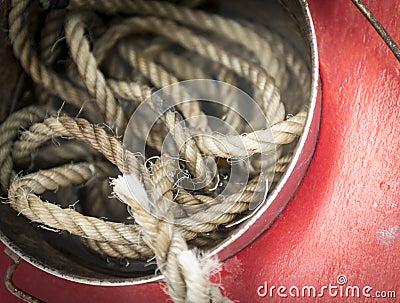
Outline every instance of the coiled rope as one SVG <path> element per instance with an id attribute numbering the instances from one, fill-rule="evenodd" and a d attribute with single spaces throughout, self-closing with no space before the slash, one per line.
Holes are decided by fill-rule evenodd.
<path id="1" fill-rule="evenodd" d="M 222 238 L 219 229 L 248 213 L 255 194 L 263 194 L 258 185 L 260 169 L 256 157 L 252 158 L 252 175 L 241 192 L 234 192 L 213 203 L 214 197 L 206 193 L 184 189 L 176 190 L 176 185 L 168 175 L 168 158 L 161 153 L 150 167 L 143 164 L 139 156 L 125 151 L 121 139 L 130 116 L 141 102 L 149 98 L 156 89 L 184 80 L 198 78 L 218 79 L 233 84 L 244 78 L 252 87 L 252 96 L 259 105 L 271 125 L 242 135 L 200 135 L 205 131 L 211 132 L 203 109 L 197 101 L 183 104 L 165 114 L 147 141 L 148 145 L 160 153 L 164 133 L 170 131 L 176 144 L 182 147 L 180 156 L 192 177 L 202 177 L 208 168 L 204 160 L 205 155 L 215 159 L 248 158 L 276 149 L 280 155 L 283 146 L 294 142 L 302 133 L 307 116 L 306 110 L 302 109 L 297 114 L 285 116 L 285 103 L 280 92 L 294 87 L 298 98 L 307 98 L 310 83 L 307 66 L 291 45 L 268 29 L 250 22 L 231 19 L 199 10 L 166 2 L 135 0 L 72 0 L 67 9 L 48 11 L 39 35 L 28 25 L 38 3 L 28 0 L 12 0 L 9 16 L 9 35 L 15 56 L 34 82 L 37 100 L 31 102 L 38 104 L 23 108 L 7 118 L 0 127 L 0 183 L 2 191 L 8 195 L 10 206 L 31 221 L 81 237 L 84 244 L 95 252 L 112 257 L 145 260 L 154 256 L 168 286 L 168 293 L 175 302 L 230 302 L 208 278 L 216 265 L 199 250 L 192 250 L 190 246 L 208 247 Z M 129 207 L 135 224 L 120 223 L 82 214 L 72 208 L 64 208 L 54 203 L 45 201 L 39 196 L 48 191 L 54 191 L 61 187 L 85 184 L 96 176 L 108 175 L 106 160 L 128 176 L 145 192 L 141 199 L 151 201 L 151 212 L 127 190 L 126 180 L 121 176 L 112 181 L 114 195 Z M 273 163 L 275 173 L 273 182 L 277 182 L 291 160 L 291 152 L 286 152 Z M 200 210 L 175 217 L 164 202 L 165 197 L 182 207 L 190 206 Z M 226 121 L 241 132 L 246 129 L 229 109 L 226 113 Z M 90 200 L 104 198 L 101 190 L 92 188 Z M 46 168 L 32 171 L 35 162 L 48 162 Z M 193 116 L 200 117 L 191 123 L 181 124 L 182 120 Z M 69 110 L 59 107 L 59 99 L 70 105 Z M 227 50 L 221 40 L 232 46 L 232 51 Z M 155 188 L 160 196 L 150 194 Z M 51 145 L 52 140 L 60 146 Z"/>

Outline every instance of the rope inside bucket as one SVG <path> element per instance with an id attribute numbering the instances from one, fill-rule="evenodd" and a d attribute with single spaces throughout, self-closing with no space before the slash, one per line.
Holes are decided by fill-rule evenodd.
<path id="1" fill-rule="evenodd" d="M 31 106 L 23 108 L 9 116 L 0 127 L 0 186 L 8 195 L 10 206 L 29 220 L 52 230 L 63 230 L 80 237 L 89 249 L 108 257 L 146 260 L 154 256 L 158 267 L 168 285 L 168 293 L 175 302 L 230 302 L 209 279 L 218 264 L 202 252 L 224 237 L 223 229 L 233 228 L 249 214 L 255 195 L 266 197 L 259 185 L 262 179 L 260 155 L 274 150 L 277 156 L 268 165 L 275 173 L 272 181 L 277 182 L 291 160 L 291 152 L 297 139 L 302 133 L 308 112 L 302 108 L 296 113 L 286 113 L 285 104 L 305 104 L 310 91 L 310 78 L 306 63 L 291 44 L 265 27 L 245 20 L 222 17 L 196 8 L 202 1 L 181 1 L 180 5 L 164 1 L 126 0 L 72 0 L 65 9 L 44 11 L 34 0 L 12 0 L 9 15 L 9 36 L 14 52 L 25 72 L 32 78 L 35 98 Z M 234 111 L 222 109 L 223 120 L 240 134 L 225 135 L 213 132 L 200 101 L 176 105 L 162 112 L 145 144 L 153 154 L 137 154 L 127 151 L 121 139 L 129 124 L 139 131 L 144 125 L 139 119 L 128 122 L 131 114 L 157 90 L 181 81 L 198 78 L 219 80 L 234 85 L 244 84 L 270 124 L 250 132 Z M 91 188 L 87 196 L 91 203 L 104 198 L 104 191 L 89 184 L 93 178 L 112 188 L 115 196 L 128 207 L 133 220 L 130 224 L 82 214 L 75 207 L 66 207 L 43 200 L 42 194 L 75 185 Z M 179 149 L 179 162 L 188 177 L 202 179 L 210 170 L 208 159 L 214 160 L 216 171 L 202 190 L 182 188 L 170 175 L 171 157 L 162 151 L 163 141 L 168 132 Z M 240 192 L 232 192 L 211 204 L 232 160 L 250 160 L 250 176 Z M 68 1 L 44 1 L 48 9 Z M 115 166 L 122 175 L 108 182 Z M 166 199 L 175 203 L 180 214 L 172 211 Z M 39 158 L 46 163 L 45 169 L 35 168 Z M 283 100 L 283 91 L 289 91 L 290 100 Z M 186 212 L 189 206 L 196 211 Z M 198 118 L 185 123 L 191 117 Z M 224 102 L 230 106 L 228 97 Z M 165 105 L 161 99 L 160 109 Z"/>

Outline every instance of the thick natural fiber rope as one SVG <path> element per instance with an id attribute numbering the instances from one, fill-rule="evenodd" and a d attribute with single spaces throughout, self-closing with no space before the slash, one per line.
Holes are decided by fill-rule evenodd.
<path id="1" fill-rule="evenodd" d="M 83 134 L 93 134 L 85 138 L 86 142 L 90 142 L 99 148 L 104 148 L 103 152 L 111 160 L 118 163 L 114 158 L 111 158 L 108 146 L 114 146 L 114 150 L 122 150 L 118 141 L 113 140 L 112 137 L 108 138 L 104 131 L 97 127 L 92 126 L 80 119 L 79 120 L 80 123 L 74 123 L 71 118 L 64 117 L 57 118 L 50 118 L 45 121 L 50 125 L 49 128 L 58 130 L 58 134 L 53 132 L 45 131 L 42 123 L 31 127 L 31 131 L 23 133 L 21 140 L 14 145 L 20 146 L 19 143 L 28 142 L 32 143 L 29 148 L 32 152 L 32 147 L 37 144 L 35 133 L 43 141 L 49 138 L 54 138 L 57 134 L 66 137 L 71 133 L 75 133 L 78 138 L 83 138 Z M 233 214 L 243 212 L 247 207 L 247 203 L 251 203 L 252 192 L 251 187 L 248 196 L 242 195 L 233 196 L 225 200 L 224 203 L 215 205 L 203 213 L 194 215 L 190 220 L 186 219 L 179 221 L 179 225 L 187 226 L 188 230 L 185 234 L 189 238 L 193 237 L 193 232 L 205 232 L 213 230 L 216 226 L 230 221 L 235 215 Z M 72 129 L 71 125 L 75 125 L 74 130 L 68 132 L 62 123 L 69 125 L 69 129 Z M 207 200 L 208 197 L 196 196 L 195 199 Z M 43 219 L 41 222 L 52 226 L 48 220 Z M 75 234 L 80 235 L 80 231 L 72 230 L 68 230 Z M 181 199 L 186 199 L 191 198 L 187 195 L 183 195 Z M 101 143 L 101 142 L 114 141 L 114 143 L 108 144 Z M 65 218 L 65 214 L 60 216 L 54 215 L 54 218 L 60 217 Z M 62 226 L 58 221 L 53 227 Z M 100 138 L 105 140 L 96 140 L 95 133 Z M 31 220 L 37 220 L 37 217 L 30 217 Z M 229 205 L 232 203 L 237 206 L 233 207 Z M 19 206 L 18 211 L 24 210 Z M 230 212 L 223 215 L 228 209 Z M 153 176 L 159 176 L 154 172 Z M 119 154 L 122 152 L 113 152 Z M 47 137 L 43 133 L 47 133 Z M 72 211 L 68 210 L 69 214 Z M 74 220 L 72 215 L 72 220 Z"/>
<path id="2" fill-rule="evenodd" d="M 283 65 L 279 63 L 278 56 L 283 56 L 286 60 L 286 66 L 294 75 L 299 84 L 298 87 L 305 97 L 308 95 L 309 79 L 307 65 L 299 57 L 291 44 L 283 41 L 279 35 L 265 30 L 265 28 L 256 25 L 245 20 L 239 22 L 227 19 L 220 16 L 186 8 L 179 7 L 171 3 L 155 1 L 145 1 L 141 0 L 137 1 L 122 0 L 118 1 L 103 1 L 99 4 L 93 0 L 74 0 L 71 4 L 80 7 L 91 8 L 109 13 L 131 13 L 164 17 L 174 20 L 186 25 L 218 33 L 236 42 L 240 43 L 254 52 L 259 59 L 262 67 L 267 69 L 278 85 L 281 89 L 285 89 L 288 81 L 286 78 L 287 75 Z M 249 29 L 255 29 L 255 31 L 249 31 Z"/>
<path id="3" fill-rule="evenodd" d="M 82 14 L 75 14 L 69 18 L 65 25 L 66 37 L 70 50 L 71 55 L 75 62 L 80 74 L 82 77 L 90 93 L 96 100 L 101 112 L 104 112 L 106 122 L 119 128 L 124 129 L 125 124 L 123 112 L 121 107 L 119 107 L 110 88 L 107 86 L 105 78 L 102 72 L 98 68 L 97 61 L 91 52 L 89 43 L 85 36 L 85 28 L 84 24 L 85 16 Z"/>
<path id="4" fill-rule="evenodd" d="M 262 69 L 245 59 L 230 54 L 223 49 L 209 42 L 208 40 L 192 31 L 177 24 L 172 21 L 153 17 L 134 17 L 125 19 L 120 23 L 112 27 L 100 38 L 102 42 L 100 43 L 106 50 L 112 47 L 119 39 L 130 34 L 144 31 L 151 32 L 161 35 L 200 55 L 213 61 L 219 63 L 232 70 L 236 73 L 252 82 L 262 95 L 262 105 L 269 123 L 273 124 L 284 119 L 284 107 L 280 99 L 280 92 L 273 79 Z"/>
<path id="5" fill-rule="evenodd" d="M 49 118 L 40 123 L 33 125 L 28 131 L 24 132 L 14 146 L 13 155 L 15 161 L 19 162 L 27 157 L 43 143 L 56 136 L 70 137 L 80 139 L 105 155 L 107 159 L 118 166 L 122 172 L 124 168 L 123 149 L 121 143 L 118 139 L 110 135 L 101 127 L 94 125 L 83 119 L 73 119 L 67 116 L 62 116 L 57 118 Z M 223 142 L 232 149 L 235 156 L 240 157 L 245 157 L 257 152 L 263 152 L 262 148 L 264 145 L 267 152 L 271 149 L 270 144 L 274 145 L 287 144 L 293 141 L 301 132 L 303 127 L 301 123 L 305 121 L 306 113 L 302 111 L 297 115 L 288 119 L 284 122 L 273 125 L 271 128 L 264 131 L 256 131 L 245 136 L 216 137 L 204 136 L 199 136 L 197 140 L 207 142 L 209 148 L 204 148 L 204 153 L 211 156 L 216 155 L 222 157 L 229 157 L 226 148 L 220 145 L 220 141 L 227 141 Z M 260 142 L 257 143 L 256 138 L 259 138 Z M 265 137 L 266 141 L 260 141 Z"/>
<path id="6" fill-rule="evenodd" d="M 163 67 L 148 59 L 137 51 L 135 51 L 135 48 L 126 44 L 120 44 L 120 48 L 119 51 L 125 55 L 128 62 L 131 66 L 137 68 L 142 75 L 152 82 L 155 87 L 160 88 L 179 82 L 178 78 L 171 74 L 166 71 Z M 191 102 L 189 103 L 185 103 L 180 106 L 183 117 L 198 116 L 204 115 L 198 103 L 196 102 Z M 201 122 L 203 122 L 202 125 L 194 125 L 200 129 L 206 127 L 204 117 Z M 196 121 L 200 121 L 197 118 Z"/>
<path id="7" fill-rule="evenodd" d="M 107 159 L 118 166 L 121 171 L 126 170 L 126 163 L 123 156 L 123 149 L 120 141 L 116 138 L 107 134 L 103 128 L 92 124 L 83 119 L 73 119 L 67 116 L 63 116 L 56 118 L 49 118 L 41 123 L 35 124 L 27 131 L 23 132 L 19 140 L 14 145 L 13 156 L 18 163 L 20 159 L 25 159 L 42 144 L 48 140 L 55 137 L 74 138 L 79 139 L 89 144 L 95 149 L 102 153 Z M 218 225 L 230 222 L 232 219 L 232 214 L 240 214 L 244 209 L 252 200 L 254 185 L 250 182 L 246 191 L 239 195 L 233 195 L 228 197 L 219 204 L 216 204 L 200 213 L 196 213 L 189 218 L 176 221 L 176 223 L 186 231 L 186 236 L 193 239 L 195 233 L 212 231 Z M 158 177 L 158 183 L 165 182 L 162 180 L 169 180 L 164 174 L 164 170 L 159 169 L 160 176 L 152 173 Z M 138 165 L 133 158 L 130 166 L 135 171 L 139 171 Z M 195 199 L 203 199 L 208 202 L 207 196 L 195 195 Z"/>
<path id="8" fill-rule="evenodd" d="M 78 107 L 83 106 L 84 102 L 89 100 L 88 94 L 84 91 L 80 90 L 48 68 L 40 59 L 36 51 L 30 43 L 31 39 L 25 19 L 25 16 L 28 10 L 31 0 L 12 0 L 12 8 L 9 14 L 9 26 L 10 24 L 9 35 L 13 45 L 14 53 L 20 61 L 22 66 L 30 75 L 34 81 L 43 86 L 51 92 L 59 96 L 63 99 L 70 102 Z"/>
<path id="9" fill-rule="evenodd" d="M 9 191 L 9 198 L 12 207 L 32 221 L 44 223 L 49 226 L 68 231 L 74 234 L 101 242 L 116 242 L 120 244 L 136 244 L 136 247 L 129 247 L 136 251 L 141 250 L 141 254 L 134 255 L 135 258 L 149 256 L 149 251 L 139 238 L 141 233 L 134 230 L 135 225 L 126 225 L 103 221 L 99 219 L 82 215 L 71 209 L 63 209 L 51 203 L 41 201 L 35 194 L 40 194 L 47 190 L 55 190 L 60 186 L 68 186 L 72 184 L 79 184 L 91 178 L 96 168 L 96 164 L 75 164 L 59 168 L 40 171 L 13 181 Z M 221 296 L 220 292 L 206 282 L 207 278 L 204 272 L 196 270 L 191 270 L 186 266 L 182 266 L 182 254 L 189 255 L 192 261 L 197 262 L 193 252 L 189 251 L 185 241 L 175 225 L 156 218 L 146 210 L 145 211 L 139 203 L 125 195 L 119 194 L 120 198 L 132 208 L 136 220 L 140 226 L 145 227 L 142 231 L 145 243 L 149 246 L 155 254 L 160 268 L 169 283 L 175 287 L 169 289 L 169 293 L 175 302 L 205 302 L 207 298 L 213 302 L 228 301 Z M 199 299 L 199 293 L 203 298 Z M 192 263 L 191 267 L 197 265 Z"/>
<path id="10" fill-rule="evenodd" d="M 132 13 L 146 15 L 163 17 L 177 21 L 185 25 L 199 28 L 203 30 L 207 30 L 218 33 L 226 37 L 251 49 L 260 59 L 264 68 L 271 69 L 271 61 L 275 61 L 276 71 L 270 71 L 276 82 L 283 77 L 285 73 L 279 72 L 278 62 L 271 46 L 280 40 L 276 35 L 272 41 L 264 39 L 272 35 L 263 30 L 262 39 L 257 33 L 250 30 L 237 21 L 224 18 L 218 15 L 210 14 L 205 12 L 177 6 L 171 3 L 166 2 L 142 0 L 135 1 L 123 0 L 114 1 L 110 0 L 102 1 L 98 3 L 94 0 L 73 0 L 72 3 L 75 7 L 84 7 L 107 12 L 108 13 L 123 13 L 127 14 Z M 291 48 L 283 43 L 281 45 L 286 48 L 285 55 L 289 58 L 296 58 Z M 302 69 L 305 64 L 301 60 L 297 60 L 295 65 L 289 62 L 289 69 L 296 65 L 296 70 Z M 283 84 L 278 81 L 278 85 Z"/>
<path id="11" fill-rule="evenodd" d="M 16 175 L 13 162 L 12 155 L 13 145 L 20 132 L 21 128 L 27 128 L 35 122 L 42 120 L 46 117 L 48 111 L 45 107 L 29 106 L 9 116 L 0 126 L 0 178 L 1 188 L 4 193 L 7 193 L 10 184 Z"/>
<path id="12" fill-rule="evenodd" d="M 73 184 L 81 184 L 92 178 L 97 168 L 95 164 L 79 163 L 53 169 L 39 171 L 15 180 L 10 187 L 9 192 L 9 198 L 12 207 L 32 221 L 43 223 L 53 228 L 65 230 L 73 234 L 102 242 L 110 242 L 122 244 L 136 245 L 133 250 L 139 253 L 137 256 L 151 256 L 151 251 L 142 243 L 137 225 L 126 225 L 102 220 L 97 218 L 85 216 L 70 208 L 64 209 L 52 203 L 42 201 L 36 194 L 40 194 L 47 190 L 55 190 L 60 187 L 64 187 Z"/>
<path id="13" fill-rule="evenodd" d="M 139 225 L 146 226 L 143 237 L 146 244 L 152 249 L 155 254 L 158 266 L 164 275 L 169 286 L 169 294 L 175 302 L 231 302 L 230 300 L 222 296 L 217 286 L 213 285 L 208 282 L 208 273 L 201 269 L 200 263 L 193 251 L 189 250 L 186 242 L 179 231 L 176 226 L 170 223 L 156 218 L 143 209 L 141 205 L 122 192 L 118 194 L 121 199 L 132 207 L 135 218 Z M 159 210 L 159 214 L 167 215 L 167 210 Z"/>
<path id="14" fill-rule="evenodd" d="M 170 129 L 177 145 L 182 147 L 180 156 L 193 176 L 201 176 L 207 168 L 201 155 L 223 158 L 247 158 L 276 148 L 280 156 L 281 146 L 293 142 L 302 132 L 306 117 L 305 110 L 285 119 L 285 111 L 280 91 L 291 83 L 287 71 L 291 72 L 302 97 L 307 95 L 309 77 L 305 76 L 307 67 L 296 55 L 293 47 L 283 42 L 282 38 L 246 21 L 240 22 L 204 12 L 174 5 L 167 2 L 115 0 L 98 1 L 88 0 L 72 0 L 70 7 L 90 9 L 88 11 L 74 10 L 50 11 L 41 34 L 38 53 L 32 42 L 34 35 L 30 32 L 27 21 L 30 17 L 30 0 L 12 0 L 12 7 L 9 15 L 10 37 L 15 54 L 23 67 L 37 84 L 42 104 L 53 104 L 55 95 L 74 105 L 87 117 L 96 121 L 95 104 L 109 129 L 91 123 L 87 120 L 63 115 L 47 118 L 44 109 L 27 108 L 15 113 L 0 126 L 0 154 L 1 188 L 8 193 L 11 206 L 30 220 L 80 236 L 87 246 L 100 253 L 119 258 L 146 259 L 154 254 L 159 268 L 167 281 L 169 293 L 175 302 L 222 302 L 226 300 L 215 286 L 208 282 L 208 266 L 202 258 L 188 248 L 186 241 L 201 246 L 221 237 L 216 231 L 220 226 L 231 223 L 239 214 L 246 214 L 257 190 L 258 176 L 252 177 L 241 193 L 234 193 L 213 204 L 210 196 L 181 189 L 176 192 L 175 185 L 166 175 L 166 162 L 164 156 L 156 160 L 149 172 L 134 155 L 124 153 L 119 135 L 123 133 L 127 119 L 138 102 L 143 102 L 150 96 L 154 87 L 162 87 L 184 79 L 213 77 L 235 84 L 237 77 L 244 78 L 253 85 L 253 96 L 260 105 L 272 126 L 240 136 L 206 136 L 199 134 L 194 141 L 191 135 L 208 131 L 207 119 L 199 119 L 197 124 L 186 126 L 179 124 L 183 119 L 195 115 L 204 116 L 197 101 L 178 108 L 183 117 L 173 109 L 161 117 L 157 132 L 149 137 L 148 145 L 159 151 L 162 141 L 161 135 Z M 121 177 L 115 183 L 115 192 L 121 200 L 131 208 L 136 224 L 118 223 L 83 215 L 71 208 L 64 209 L 39 197 L 45 191 L 76 184 L 83 184 L 95 176 L 107 173 L 104 162 L 97 162 L 98 157 L 95 151 L 99 152 L 122 172 L 136 176 L 139 185 L 151 193 L 155 188 L 166 198 L 173 200 L 183 207 L 189 205 L 202 210 L 183 217 L 172 217 L 164 204 L 152 195 L 147 198 L 153 201 L 152 215 L 121 186 Z M 79 162 L 15 177 L 14 166 L 27 167 L 32 156 L 39 148 L 38 154 L 52 153 L 55 163 L 86 160 L 92 163 Z M 72 63 L 64 76 L 52 69 L 62 51 L 59 42 L 65 39 Z M 225 50 L 224 44 L 204 36 L 209 31 L 244 47 L 243 56 Z M 136 47 L 136 41 L 126 39 L 137 33 L 151 33 L 163 37 L 147 46 Z M 267 164 L 275 167 L 274 182 L 278 181 L 292 158 L 287 154 Z M 136 14 L 141 16 L 116 18 L 106 26 L 94 11 L 100 11 L 107 14 Z M 226 120 L 242 132 L 246 131 L 232 111 L 226 111 Z M 58 148 L 41 145 L 58 137 L 75 140 L 63 144 Z M 203 67 L 212 63 L 214 67 L 207 71 L 187 60 L 189 56 L 196 56 Z M 170 44 L 179 44 L 184 50 L 185 57 L 169 51 Z M 251 174 L 258 175 L 260 165 L 256 156 L 251 164 Z M 87 149 L 78 143 L 83 141 L 92 148 L 89 158 L 84 155 Z M 134 70 L 130 73 L 121 67 L 127 62 Z M 118 55 L 108 56 L 112 48 L 117 49 Z M 58 150 L 65 150 L 66 154 L 62 157 Z M 30 128 L 20 134 L 21 128 Z M 251 60 L 245 56 L 255 54 Z"/>
<path id="15" fill-rule="evenodd" d="M 72 209 L 62 209 L 50 203 L 44 203 L 31 192 L 39 194 L 45 189 L 49 190 L 61 186 L 67 186 L 71 181 L 65 182 L 70 175 L 76 176 L 77 172 L 75 166 L 68 166 L 60 169 L 61 173 L 57 170 L 42 171 L 27 176 L 17 180 L 9 192 L 11 199 L 11 205 L 18 211 L 33 221 L 45 224 L 51 227 L 65 229 L 73 234 L 82 236 L 98 242 L 89 241 L 92 247 L 100 247 L 111 256 L 125 256 L 133 258 L 142 258 L 149 257 L 150 252 L 146 249 L 144 244 L 140 239 L 140 230 L 128 229 L 121 224 L 104 221 L 93 218 L 88 219 Z M 182 228 L 187 239 L 193 238 L 196 232 L 202 233 L 212 231 L 219 225 L 230 222 L 235 216 L 247 210 L 254 194 L 255 184 L 250 182 L 247 189 L 244 193 L 230 196 L 220 204 L 215 204 L 209 208 L 188 218 L 180 219 L 175 223 Z M 196 202 L 204 205 L 204 201 L 208 201 L 209 197 L 200 195 L 192 196 L 183 190 L 177 202 L 184 204 Z M 156 167 L 153 171 L 153 180 L 159 184 L 165 183 L 160 187 L 170 188 L 169 179 L 164 177 L 159 172 L 164 172 Z M 73 125 L 68 117 L 61 118 L 49 118 L 45 121 L 56 122 L 50 127 L 59 130 L 59 134 L 67 137 L 67 132 L 62 130 L 62 124 L 56 121 L 69 121 Z M 83 133 L 90 133 L 90 129 L 95 127 L 86 124 L 81 121 L 80 125 L 84 127 L 71 133 L 82 133 L 76 136 L 81 138 Z M 81 169 L 82 165 L 78 165 L 78 172 L 85 176 L 85 181 L 92 176 L 93 171 L 85 167 L 86 171 Z M 290 156 L 280 160 L 281 165 L 277 165 L 277 171 L 284 171 L 284 168 L 290 160 Z M 103 148 L 94 138 L 87 138 L 86 141 Z M 102 134 L 99 137 L 108 139 L 106 134 L 102 133 L 100 128 L 92 133 Z M 100 237 L 84 233 L 87 230 L 94 230 Z M 28 131 L 23 134 L 21 138 L 32 137 L 32 132 Z M 31 130 L 43 129 L 41 124 L 31 126 Z M 126 239 L 127 232 L 137 234 L 134 238 Z M 105 155 L 110 154 L 105 143 L 102 151 Z M 25 188 L 24 194 L 15 190 Z M 116 144 L 115 150 L 120 150 L 120 146 Z M 79 175 L 76 182 L 83 181 Z M 54 138 L 55 134 L 51 132 L 49 137 Z M 19 142 L 28 142 L 23 140 L 16 142 L 17 147 Z M 32 186 L 32 180 L 36 181 Z M 45 182 L 40 184 L 37 182 Z"/>

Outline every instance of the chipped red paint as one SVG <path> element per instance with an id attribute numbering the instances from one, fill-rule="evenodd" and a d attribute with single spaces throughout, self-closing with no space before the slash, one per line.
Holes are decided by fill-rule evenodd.
<path id="1" fill-rule="evenodd" d="M 336 283 L 336 277 L 341 274 L 347 276 L 347 285 L 370 286 L 375 290 L 397 290 L 397 301 L 400 295 L 400 140 L 400 65 L 376 33 L 349 0 L 311 0 L 310 5 L 315 24 L 319 46 L 321 75 L 323 86 L 323 104 L 322 121 L 318 145 L 306 177 L 289 205 L 272 227 L 251 245 L 224 263 L 222 274 L 215 279 L 222 283 L 227 294 L 240 302 L 284 302 L 315 301 L 286 298 L 260 298 L 257 294 L 257 287 L 264 284 L 290 286 L 313 285 L 317 287 Z M 25 264 L 18 269 L 15 281 L 26 290 L 49 302 L 164 302 L 166 298 L 158 284 L 111 288 L 82 285 L 60 279 Z M 365 1 L 396 41 L 400 42 L 400 2 L 396 0 L 374 1 Z M 18 302 L 0 282 L 0 299 L 1 303 Z M 355 299 L 330 298 L 326 296 L 320 302 L 356 302 Z M 9 259 L 2 253 L 0 257 L 0 273 L 4 273 Z M 361 299 L 360 302 L 374 302 L 374 299 Z M 378 302 L 397 302 L 386 299 Z"/>

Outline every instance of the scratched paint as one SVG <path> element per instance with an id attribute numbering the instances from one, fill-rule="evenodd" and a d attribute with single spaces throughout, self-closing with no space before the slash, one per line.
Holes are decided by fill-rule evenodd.
<path id="1" fill-rule="evenodd" d="M 395 225 L 397 226 L 391 226 L 386 230 L 378 230 L 376 234 L 379 242 L 385 245 L 389 245 L 393 244 L 394 240 L 399 236 L 399 226 Z"/>

